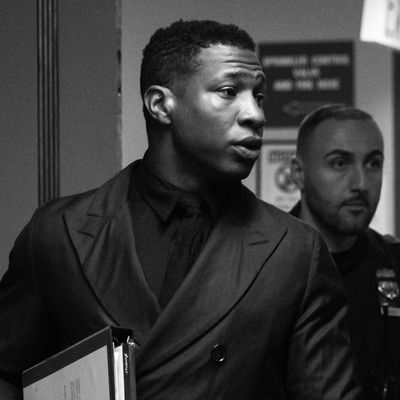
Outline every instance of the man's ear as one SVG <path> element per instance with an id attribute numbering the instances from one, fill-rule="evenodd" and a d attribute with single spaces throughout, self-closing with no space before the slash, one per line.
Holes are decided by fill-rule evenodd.
<path id="1" fill-rule="evenodd" d="M 146 91 L 144 95 L 144 104 L 146 108 L 151 116 L 153 118 L 160 123 L 168 126 L 171 122 L 170 116 L 174 101 L 173 94 L 170 89 L 163 86 L 155 85 L 151 85 Z"/>
<path id="2" fill-rule="evenodd" d="M 304 172 L 302 160 L 297 157 L 293 157 L 291 163 L 291 170 L 290 168 L 292 178 L 297 187 L 301 190 L 303 190 L 304 186 Z"/>

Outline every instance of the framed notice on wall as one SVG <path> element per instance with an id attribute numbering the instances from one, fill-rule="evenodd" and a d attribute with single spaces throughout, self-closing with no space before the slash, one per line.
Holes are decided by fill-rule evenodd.
<path id="1" fill-rule="evenodd" d="M 295 141 L 280 141 L 264 140 L 260 156 L 257 162 L 256 173 L 256 187 L 257 195 L 263 200 L 287 212 L 293 207 L 300 198 L 300 193 L 297 187 L 293 181 L 290 174 L 290 169 L 291 161 L 295 154 L 296 150 L 296 145 Z"/>
<path id="2" fill-rule="evenodd" d="M 260 59 L 267 78 L 267 94 L 264 106 L 268 127 L 297 127 L 306 114 L 321 105 L 328 103 L 342 103 L 353 104 L 353 70 L 354 62 L 352 42 L 292 42 L 290 43 L 260 43 L 259 48 Z"/>

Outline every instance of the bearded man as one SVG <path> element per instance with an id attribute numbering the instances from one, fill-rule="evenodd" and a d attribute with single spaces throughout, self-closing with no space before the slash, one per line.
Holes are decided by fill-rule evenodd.
<path id="1" fill-rule="evenodd" d="M 291 169 L 292 177 L 301 191 L 301 200 L 290 213 L 309 223 L 321 233 L 343 278 L 349 300 L 347 323 L 352 344 L 358 360 L 358 375 L 369 399 L 400 399 L 398 378 L 400 369 L 400 332 L 399 309 L 396 300 L 399 295 L 399 278 L 400 242 L 389 236 L 383 236 L 369 227 L 380 198 L 384 157 L 384 149 L 382 133 L 370 114 L 353 107 L 341 104 L 332 104 L 320 107 L 305 117 L 299 128 L 296 156 L 293 160 Z"/>

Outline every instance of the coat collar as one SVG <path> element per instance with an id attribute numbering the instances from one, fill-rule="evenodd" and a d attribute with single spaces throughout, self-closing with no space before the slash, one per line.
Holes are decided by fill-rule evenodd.
<path id="1" fill-rule="evenodd" d="M 191 342 L 202 335 L 234 308 L 254 281 L 270 256 L 285 235 L 286 228 L 268 205 L 258 201 L 252 193 L 243 187 L 239 195 L 220 217 L 207 243 L 183 283 L 162 313 L 155 297 L 148 285 L 135 249 L 135 241 L 127 199 L 130 174 L 134 164 L 123 171 L 97 191 L 86 212 L 73 209 L 65 213 L 66 224 L 86 277 L 99 301 L 112 317 L 116 324 L 132 328 L 136 339 L 141 346 L 138 358 L 138 373 L 153 368 L 181 350 Z"/>

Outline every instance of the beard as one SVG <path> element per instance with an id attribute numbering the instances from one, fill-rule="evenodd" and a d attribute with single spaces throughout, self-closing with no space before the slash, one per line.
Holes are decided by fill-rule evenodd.
<path id="1" fill-rule="evenodd" d="M 312 201 L 306 203 L 315 221 L 317 222 L 321 229 L 340 235 L 350 236 L 359 234 L 366 229 L 367 229 L 372 219 L 376 209 L 376 205 L 371 207 L 371 205 L 365 200 L 367 207 L 361 211 L 350 211 L 346 206 L 348 202 L 344 202 L 338 206 L 321 201 Z"/>

